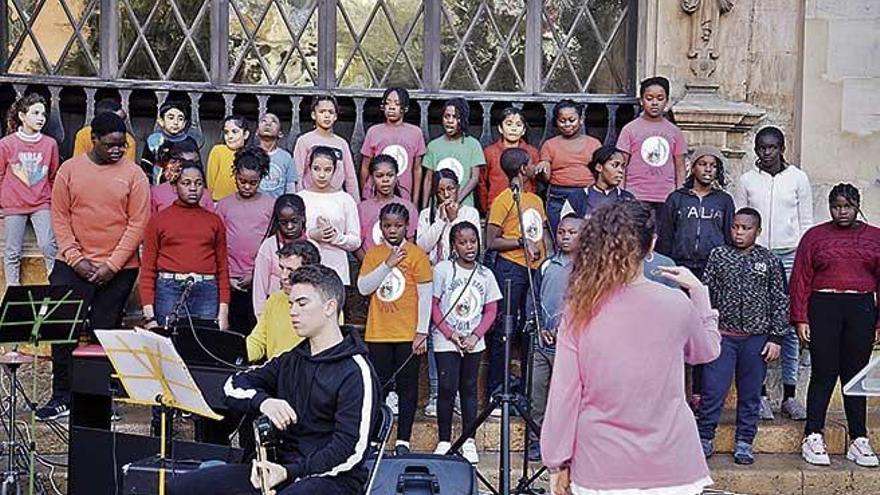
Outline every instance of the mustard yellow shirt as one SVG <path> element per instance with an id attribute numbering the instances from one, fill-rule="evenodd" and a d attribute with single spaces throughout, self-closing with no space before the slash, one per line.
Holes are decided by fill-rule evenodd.
<path id="1" fill-rule="evenodd" d="M 303 340 L 293 329 L 290 317 L 290 307 L 288 295 L 282 290 L 278 290 L 269 297 L 262 313 L 259 317 L 257 324 L 252 331 L 246 338 L 247 355 L 250 362 L 254 362 L 263 358 L 271 359 L 293 348 Z M 338 321 L 341 326 L 344 321 L 344 315 L 340 313 Z"/>
<path id="2" fill-rule="evenodd" d="M 235 155 L 235 151 L 224 144 L 218 144 L 213 147 L 209 154 L 206 173 L 207 177 L 207 188 L 211 191 L 212 199 L 218 201 L 236 192 L 236 185 L 233 173 L 233 164 Z"/>

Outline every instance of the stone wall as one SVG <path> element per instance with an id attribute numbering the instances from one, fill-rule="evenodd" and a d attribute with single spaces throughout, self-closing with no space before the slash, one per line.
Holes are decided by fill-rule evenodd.
<path id="1" fill-rule="evenodd" d="M 776 125 L 783 129 L 791 143 L 789 154 L 790 161 L 798 161 L 796 121 L 800 65 L 800 37 L 803 0 L 740 0 L 735 2 L 731 10 L 722 15 L 717 31 L 717 69 L 711 78 L 719 87 L 720 96 L 733 102 L 751 103 L 766 113 L 757 126 Z M 648 0 L 642 5 L 645 16 L 642 41 L 645 55 L 639 75 L 660 74 L 671 78 L 673 103 L 685 96 L 685 84 L 696 79 L 690 69 L 687 54 L 689 48 L 691 15 L 685 13 L 679 0 Z M 741 147 L 746 153 L 740 163 L 749 164 L 754 163 L 752 131 L 741 136 Z M 737 163 L 735 169 L 729 171 L 734 178 L 739 175 L 742 165 Z M 650 19 L 652 10 L 656 10 L 656 19 Z"/>
<path id="2" fill-rule="evenodd" d="M 805 21 L 802 134 L 802 162 L 813 183 L 817 206 L 816 213 L 817 221 L 828 218 L 826 198 L 831 186 L 842 181 L 852 182 L 862 190 L 864 213 L 873 224 L 880 224 L 880 0 L 807 0 Z"/>

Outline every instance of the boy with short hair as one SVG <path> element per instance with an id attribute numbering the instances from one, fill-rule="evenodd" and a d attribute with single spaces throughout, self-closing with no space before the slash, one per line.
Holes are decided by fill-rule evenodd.
<path id="1" fill-rule="evenodd" d="M 73 152 L 73 157 L 89 152 L 92 148 L 91 125 L 86 125 L 79 130 L 75 135 Z M 125 121 L 127 114 L 119 102 L 113 99 L 107 98 L 96 102 L 94 112 L 96 116 L 102 113 L 114 113 Z M 126 132 L 126 149 L 123 156 L 133 162 L 136 162 L 136 142 L 134 137 L 130 132 Z"/>
<path id="2" fill-rule="evenodd" d="M 640 103 L 642 111 L 639 117 L 624 126 L 617 141 L 617 147 L 629 154 L 631 158 L 627 167 L 624 187 L 638 199 L 647 203 L 658 213 L 668 195 L 683 184 L 686 170 L 684 157 L 688 147 L 685 136 L 679 128 L 664 116 L 669 99 L 670 83 L 667 78 L 656 76 L 643 80 L 640 84 Z"/>
<path id="3" fill-rule="evenodd" d="M 703 366 L 703 393 L 697 422 L 704 454 L 708 457 L 714 453 L 715 430 L 732 380 L 735 375 L 737 391 L 736 444 L 733 456 L 736 464 L 752 464 L 754 460 L 752 444 L 757 431 L 762 386 L 766 370 L 766 363 L 779 357 L 781 344 L 788 327 L 788 297 L 785 290 L 785 272 L 779 259 L 765 247 L 754 244 L 761 230 L 761 215 L 753 208 L 743 208 L 736 213 L 731 229 L 732 245 L 719 246 L 711 252 L 703 277 L 704 284 L 709 288 L 712 305 L 719 313 L 719 329 L 722 335 L 721 354 L 718 359 Z"/>
<path id="4" fill-rule="evenodd" d="M 509 148 L 502 153 L 501 166 L 508 178 L 510 186 L 499 194 L 492 203 L 487 221 L 487 249 L 496 251 L 497 255 L 493 268 L 493 272 L 505 298 L 510 297 L 509 306 L 514 314 L 514 331 L 519 333 L 523 327 L 526 298 L 529 294 L 529 270 L 537 270 L 545 256 L 547 246 L 551 245 L 547 225 L 547 217 L 542 200 L 535 193 L 523 192 L 523 183 L 527 176 L 526 168 L 530 160 L 528 152 L 519 148 Z M 501 383 L 503 371 L 503 331 L 504 311 L 498 311 L 495 330 L 488 334 L 489 364 L 487 392 L 491 395 Z M 508 301 L 498 302 L 501 308 L 507 307 Z M 510 293 L 507 293 L 507 282 L 510 281 Z"/>
<path id="5" fill-rule="evenodd" d="M 169 100 L 160 106 L 157 122 L 159 130 L 148 135 L 141 155 L 140 164 L 151 185 L 159 184 L 162 180 L 162 171 L 156 163 L 156 153 L 164 142 L 180 143 L 184 141 L 190 141 L 187 146 L 193 146 L 199 150 L 199 143 L 188 133 L 189 125 L 189 107 L 184 102 Z"/>
<path id="6" fill-rule="evenodd" d="M 267 301 L 259 317 L 256 325 L 246 339 L 248 361 L 255 362 L 264 359 L 270 359 L 296 346 L 303 339 L 294 332 L 289 314 L 290 275 L 300 267 L 320 264 L 321 260 L 319 251 L 311 242 L 304 240 L 297 240 L 292 243 L 283 245 L 278 251 L 279 267 L 281 274 L 281 289 L 273 293 Z"/>
<path id="7" fill-rule="evenodd" d="M 273 113 L 266 112 L 260 119 L 257 128 L 257 136 L 260 147 L 270 156 L 270 167 L 268 175 L 261 180 L 259 191 L 275 199 L 286 193 L 294 193 L 300 178 L 297 174 L 291 153 L 277 145 L 283 136 L 279 117 Z"/>
<path id="8" fill-rule="evenodd" d="M 542 426 L 554 361 L 556 335 L 564 307 L 564 300 L 573 263 L 573 254 L 578 247 L 578 237 L 585 221 L 582 217 L 572 212 L 562 217 L 556 231 L 556 244 L 559 250 L 555 255 L 546 260 L 534 274 L 534 283 L 537 299 L 537 310 L 531 298 L 526 298 L 526 313 L 530 321 L 540 318 L 542 332 L 539 336 L 532 358 L 531 415 L 538 427 Z M 529 461 L 537 462 L 541 460 L 539 438 L 531 432 L 528 454 Z"/>

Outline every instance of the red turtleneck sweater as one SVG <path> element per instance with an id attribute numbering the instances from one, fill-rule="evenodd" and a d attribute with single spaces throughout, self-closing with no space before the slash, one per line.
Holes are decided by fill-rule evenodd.
<path id="1" fill-rule="evenodd" d="M 219 290 L 219 302 L 230 303 L 230 287 L 227 263 L 227 247 L 224 223 L 218 215 L 199 206 L 188 206 L 177 200 L 170 206 L 153 216 L 147 226 L 145 234 L 139 289 L 142 304 L 146 305 L 154 303 L 157 272 L 192 273 L 216 276 Z"/>

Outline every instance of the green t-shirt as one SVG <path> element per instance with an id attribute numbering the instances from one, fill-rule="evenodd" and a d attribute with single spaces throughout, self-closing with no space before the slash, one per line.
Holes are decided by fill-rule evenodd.
<path id="1" fill-rule="evenodd" d="M 459 179 L 459 185 L 463 188 L 472 176 L 473 168 L 484 166 L 486 162 L 481 145 L 477 139 L 469 136 L 451 141 L 444 136 L 440 136 L 429 143 L 423 161 L 423 166 L 433 171 L 449 168 L 455 172 Z M 462 204 L 469 206 L 474 206 L 474 194 L 473 192 L 463 199 Z"/>

